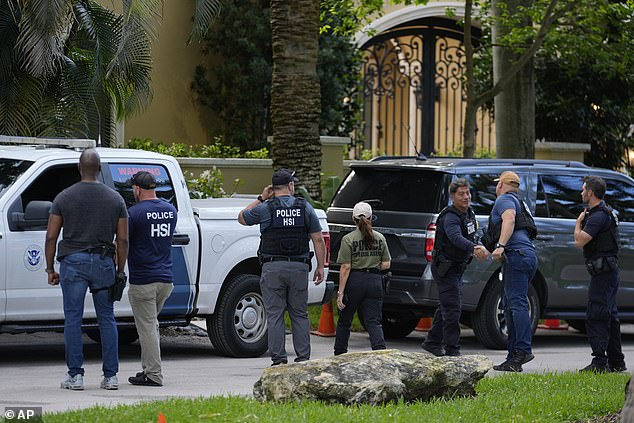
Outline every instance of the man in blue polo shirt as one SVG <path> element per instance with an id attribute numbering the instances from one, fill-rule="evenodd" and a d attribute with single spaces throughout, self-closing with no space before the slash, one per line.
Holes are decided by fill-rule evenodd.
<path id="1" fill-rule="evenodd" d="M 140 171 L 133 176 L 131 181 L 135 199 L 137 203 L 129 209 L 129 227 L 130 249 L 128 259 L 130 275 L 130 284 L 128 294 L 141 344 L 141 358 L 143 371 L 128 379 L 131 384 L 147 386 L 162 386 L 163 382 L 160 351 L 160 340 L 157 317 L 173 288 L 173 279 L 171 249 L 172 239 L 177 221 L 177 210 L 170 204 L 156 197 L 156 178 L 148 171 Z"/>

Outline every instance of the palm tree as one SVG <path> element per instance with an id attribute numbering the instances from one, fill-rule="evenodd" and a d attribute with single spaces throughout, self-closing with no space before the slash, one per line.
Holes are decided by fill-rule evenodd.
<path id="1" fill-rule="evenodd" d="M 106 146 L 114 139 L 114 124 L 147 106 L 151 99 L 151 72 L 152 68 L 151 43 L 162 14 L 163 0 L 121 0 L 123 14 L 118 14 L 92 0 L 2 0 L 0 4 L 0 133 L 10 135 L 102 138 Z M 197 0 L 191 41 L 203 35 L 220 11 L 221 0 Z"/>
<path id="2" fill-rule="evenodd" d="M 287 167 L 295 170 L 311 197 L 319 199 L 321 195 L 320 188 L 321 152 L 319 139 L 320 91 L 319 79 L 317 75 L 318 42 L 320 19 L 320 0 L 271 0 L 271 19 L 273 62 L 271 97 L 271 116 L 273 131 L 273 139 L 271 151 L 274 168 Z"/>

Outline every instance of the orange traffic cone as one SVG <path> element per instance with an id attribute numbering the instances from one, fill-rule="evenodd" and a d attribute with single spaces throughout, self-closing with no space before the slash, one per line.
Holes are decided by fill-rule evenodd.
<path id="1" fill-rule="evenodd" d="M 424 317 L 420 319 L 418 324 L 415 329 L 417 331 L 428 331 L 432 326 L 433 318 L 431 317 Z"/>
<path id="2" fill-rule="evenodd" d="M 565 324 L 561 324 L 561 320 L 557 319 L 545 319 L 543 324 L 538 325 L 538 327 L 542 329 L 559 330 L 567 330 L 569 325 Z"/>
<path id="3" fill-rule="evenodd" d="M 157 416 L 157 423 L 167 423 L 167 421 L 163 413 L 159 412 Z"/>
<path id="4" fill-rule="evenodd" d="M 323 305 L 322 307 L 318 329 L 317 331 L 310 331 L 314 335 L 325 337 L 331 337 L 335 336 L 334 316 L 332 302 L 330 302 Z"/>

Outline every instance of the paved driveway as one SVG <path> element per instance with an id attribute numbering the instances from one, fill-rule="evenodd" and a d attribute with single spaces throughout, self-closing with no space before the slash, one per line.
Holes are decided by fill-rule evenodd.
<path id="1" fill-rule="evenodd" d="M 140 370 L 140 350 L 137 342 L 120 350 L 119 391 L 106 391 L 99 388 L 101 369 L 99 346 L 86 338 L 84 344 L 86 355 L 85 391 L 72 392 L 60 389 L 59 384 L 65 373 L 63 336 L 59 332 L 18 335 L 0 335 L 0 412 L 7 406 L 42 406 L 45 412 L 87 407 L 98 404 L 105 405 L 127 404 L 176 397 L 189 397 L 223 395 L 251 395 L 253 385 L 270 362 L 269 357 L 246 359 L 235 359 L 218 356 L 207 338 L 195 336 L 171 336 L 162 338 L 165 386 L 160 388 L 131 386 L 127 382 L 127 377 Z M 573 370 L 586 366 L 590 361 L 590 351 L 584 335 L 574 331 L 553 331 L 539 330 L 534 343 L 535 360 L 525 365 L 525 371 L 536 372 Z M 486 354 L 496 363 L 503 361 L 506 352 L 483 349 L 470 331 L 464 331 L 462 340 L 463 354 Z M 623 326 L 624 350 L 628 367 L 634 370 L 634 325 Z M 313 359 L 331 356 L 334 339 L 312 336 Z M 411 351 L 419 351 L 423 333 L 415 332 L 406 338 L 395 342 L 388 342 L 388 347 Z M 362 351 L 369 349 L 369 341 L 365 333 L 353 333 L 350 342 L 350 351 Z M 292 352 L 291 337 L 287 336 L 287 351 Z M 490 375 L 498 374 L 491 370 Z"/>

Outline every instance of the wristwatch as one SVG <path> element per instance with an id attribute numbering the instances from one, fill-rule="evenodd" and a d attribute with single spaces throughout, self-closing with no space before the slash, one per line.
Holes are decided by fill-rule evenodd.
<path id="1" fill-rule="evenodd" d="M 496 243 L 495 246 L 496 250 L 497 248 L 501 248 L 505 249 L 506 247 L 505 245 L 498 243 Z"/>
<path id="2" fill-rule="evenodd" d="M 48 274 L 55 273 L 55 269 L 53 268 L 46 268 L 45 271 Z"/>

